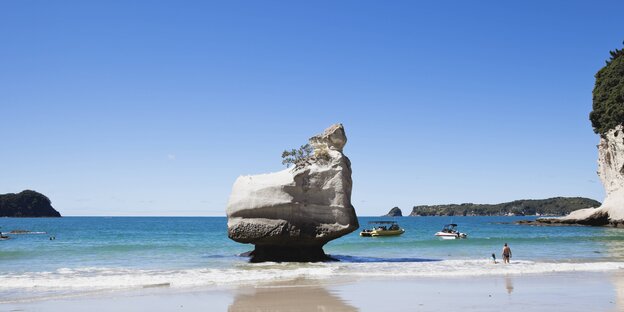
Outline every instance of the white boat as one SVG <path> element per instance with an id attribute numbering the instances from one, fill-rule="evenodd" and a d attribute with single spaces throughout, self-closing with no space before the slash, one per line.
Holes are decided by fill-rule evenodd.
<path id="1" fill-rule="evenodd" d="M 434 235 L 443 239 L 456 239 L 467 238 L 468 235 L 466 233 L 462 233 L 458 231 L 457 230 L 457 224 L 446 224 L 443 229 Z"/>

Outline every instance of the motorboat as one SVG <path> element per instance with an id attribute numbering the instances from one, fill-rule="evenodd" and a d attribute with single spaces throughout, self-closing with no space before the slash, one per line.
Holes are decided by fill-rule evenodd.
<path id="1" fill-rule="evenodd" d="M 370 229 L 366 229 L 360 232 L 360 236 L 367 237 L 390 236 L 395 236 L 403 234 L 406 231 L 400 227 L 396 221 L 372 221 L 368 223 L 374 226 Z"/>
<path id="2" fill-rule="evenodd" d="M 446 224 L 441 231 L 435 233 L 435 236 L 439 237 L 443 239 L 455 239 L 466 238 L 469 236 L 465 233 L 462 233 L 457 230 L 457 224 Z"/>

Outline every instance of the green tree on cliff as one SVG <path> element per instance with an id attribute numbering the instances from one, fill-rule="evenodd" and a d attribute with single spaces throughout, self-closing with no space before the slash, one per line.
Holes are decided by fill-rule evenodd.
<path id="1" fill-rule="evenodd" d="M 593 110 L 590 114 L 590 119 L 595 132 L 601 135 L 614 128 L 618 125 L 624 125 L 624 49 L 616 49 L 610 52 L 610 59 L 606 61 L 606 65 L 595 74 L 596 79 L 595 86 L 593 90 Z"/>
<path id="2" fill-rule="evenodd" d="M 297 149 L 285 150 L 282 153 L 282 163 L 288 167 L 291 165 L 295 165 L 295 169 L 299 169 L 307 165 L 314 163 L 321 164 L 325 164 L 329 161 L 330 157 L 329 152 L 327 148 L 322 146 L 315 149 L 309 144 L 305 144 Z"/>
<path id="3" fill-rule="evenodd" d="M 297 149 L 285 150 L 282 153 L 282 164 L 288 166 L 292 164 L 296 167 L 301 167 L 305 165 L 305 164 L 309 162 L 313 155 L 313 148 L 308 144 L 306 144 L 301 146 L 301 147 Z"/>

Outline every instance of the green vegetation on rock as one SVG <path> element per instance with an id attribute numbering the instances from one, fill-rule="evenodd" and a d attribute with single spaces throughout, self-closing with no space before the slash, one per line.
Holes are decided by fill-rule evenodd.
<path id="1" fill-rule="evenodd" d="M 49 198 L 42 194 L 31 190 L 26 190 L 16 194 L 12 193 L 0 195 L 0 217 L 61 217 L 60 213 L 52 207 Z"/>
<path id="2" fill-rule="evenodd" d="M 593 91 L 593 109 L 589 117 L 595 132 L 599 134 L 604 134 L 618 125 L 624 125 L 624 49 L 617 49 L 614 51 L 610 51 L 610 59 L 606 61 L 606 65 L 595 74 L 596 79 Z"/>
<path id="3" fill-rule="evenodd" d="M 287 166 L 291 165 L 295 165 L 296 167 L 300 167 L 308 163 L 313 156 L 313 148 L 309 144 L 305 144 L 297 149 L 285 150 L 282 153 L 282 164 Z"/>
<path id="4" fill-rule="evenodd" d="M 282 153 L 282 164 L 287 166 L 294 165 L 295 169 L 299 169 L 307 165 L 314 163 L 326 163 L 330 158 L 329 154 L 327 149 L 314 149 L 310 144 L 306 144 L 301 146 L 297 149 L 285 150 Z"/>
<path id="5" fill-rule="evenodd" d="M 557 197 L 548 199 L 536 200 L 518 200 L 510 202 L 497 204 L 475 204 L 471 203 L 425 206 L 414 206 L 410 216 L 488 216 L 511 215 L 534 215 L 536 214 L 554 216 L 559 216 L 566 215 L 575 210 L 592 207 L 599 207 L 601 203 L 592 199 L 579 197 Z"/>

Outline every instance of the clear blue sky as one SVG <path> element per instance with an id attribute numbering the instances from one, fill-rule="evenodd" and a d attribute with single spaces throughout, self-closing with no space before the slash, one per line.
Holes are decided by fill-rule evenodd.
<path id="1" fill-rule="evenodd" d="M 584 196 L 602 200 L 605 195 L 596 173 L 598 135 L 593 134 L 588 117 L 595 72 L 603 66 L 609 50 L 623 46 L 623 1 L 254 1 L 0 1 L 0 194 L 32 188 L 49 196 L 63 215 L 223 215 L 231 187 L 237 176 L 281 170 L 281 150 L 305 143 L 308 137 L 339 121 L 345 125 L 349 141 L 345 149 L 353 164 L 353 203 L 359 215 L 380 215 L 396 205 L 409 212 L 413 205 L 464 202 L 493 203 L 517 199 L 559 196 Z"/>

